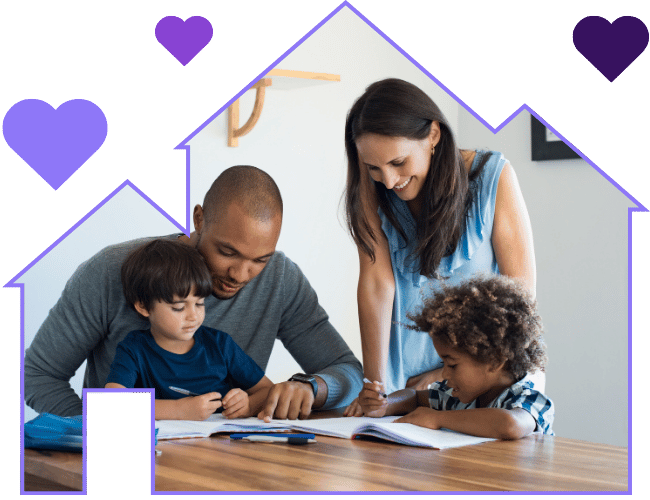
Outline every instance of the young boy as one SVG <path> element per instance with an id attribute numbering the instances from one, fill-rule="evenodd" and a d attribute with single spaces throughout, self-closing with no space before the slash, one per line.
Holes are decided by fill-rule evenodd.
<path id="1" fill-rule="evenodd" d="M 533 432 L 553 433 L 554 406 L 550 399 L 535 389 L 528 374 L 538 369 L 543 371 L 547 360 L 543 338 L 541 320 L 537 313 L 535 302 L 519 284 L 504 277 L 497 276 L 489 278 L 477 278 L 448 289 L 426 301 L 420 314 L 408 316 L 416 323 L 412 329 L 429 333 L 436 349 L 444 363 L 442 375 L 443 381 L 430 384 L 428 390 L 418 391 L 407 389 L 397 391 L 385 397 L 381 395 L 382 387 L 380 382 L 365 383 L 359 401 L 366 415 L 375 416 L 407 414 L 396 421 L 410 423 L 434 429 L 445 428 L 473 435 L 503 439 L 519 439 Z"/>
<path id="2" fill-rule="evenodd" d="M 201 326 L 205 316 L 204 299 L 213 292 L 211 275 L 200 253 L 192 247 L 176 241 L 160 239 L 151 242 L 133 251 L 124 261 L 121 272 L 124 295 L 131 306 L 141 315 L 149 319 L 151 329 L 131 332 L 118 345 L 105 388 L 155 388 L 155 419 L 204 420 L 221 407 L 226 418 L 255 416 L 261 409 L 272 383 L 257 364 L 224 332 Z M 187 397 L 174 390 L 178 388 L 195 397 Z"/>

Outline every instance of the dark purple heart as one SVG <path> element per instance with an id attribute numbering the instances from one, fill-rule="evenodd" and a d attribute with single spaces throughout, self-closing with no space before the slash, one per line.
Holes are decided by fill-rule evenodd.
<path id="1" fill-rule="evenodd" d="M 213 29 L 211 23 L 205 18 L 198 16 L 190 17 L 186 21 L 174 16 L 168 16 L 159 21 L 155 30 L 155 34 L 158 41 L 184 66 L 188 64 L 210 41 L 213 35 Z"/>
<path id="2" fill-rule="evenodd" d="M 591 16 L 583 19 L 577 24 L 573 32 L 573 39 L 576 49 L 590 62 L 611 82 L 615 80 L 645 49 L 648 44 L 649 36 L 648 29 L 642 21 L 634 17 L 629 16 L 621 17 L 610 24 L 606 19 L 598 16 Z"/>

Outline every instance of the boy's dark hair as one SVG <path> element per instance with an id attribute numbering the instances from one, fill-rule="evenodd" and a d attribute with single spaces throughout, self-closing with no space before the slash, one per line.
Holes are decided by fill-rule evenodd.
<path id="1" fill-rule="evenodd" d="M 140 302 L 146 310 L 150 311 L 155 301 L 161 301 L 172 304 L 175 295 L 184 298 L 192 292 L 199 297 L 206 297 L 213 292 L 211 274 L 201 255 L 195 248 L 175 240 L 157 239 L 137 248 L 128 255 L 122 265 L 121 276 L 124 295 L 128 303 L 133 307 L 136 302 Z"/>
<path id="2" fill-rule="evenodd" d="M 416 325 L 408 328 L 424 332 L 451 347 L 466 353 L 479 362 L 498 365 L 505 362 L 504 367 L 517 381 L 536 369 L 544 371 L 547 358 L 541 319 L 537 312 L 536 302 L 522 285 L 515 281 L 502 276 L 474 278 L 452 287 L 444 287 L 443 291 L 426 300 L 421 313 L 407 315 Z"/>

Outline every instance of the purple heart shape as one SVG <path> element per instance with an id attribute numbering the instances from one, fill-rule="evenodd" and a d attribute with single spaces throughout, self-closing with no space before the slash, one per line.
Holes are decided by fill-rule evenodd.
<path id="1" fill-rule="evenodd" d="M 68 101 L 55 110 L 52 106 L 43 101 L 35 99 L 27 99 L 14 104 L 6 114 L 3 121 L 3 134 L 9 146 L 55 190 L 56 190 L 102 146 L 107 134 L 107 123 L 105 115 L 99 107 L 90 101 L 80 99 Z"/>
<path id="2" fill-rule="evenodd" d="M 590 16 L 581 20 L 573 30 L 573 41 L 577 50 L 611 82 L 612 82 L 643 52 L 648 44 L 649 36 L 648 29 L 642 21 L 634 17 L 628 16 L 620 17 L 612 23 L 599 16 Z"/>
<path id="3" fill-rule="evenodd" d="M 188 64 L 210 41 L 213 35 L 213 29 L 211 23 L 206 19 L 200 16 L 189 17 L 186 21 L 174 16 L 168 16 L 159 21 L 156 27 L 155 32 L 157 40 L 184 66 Z"/>

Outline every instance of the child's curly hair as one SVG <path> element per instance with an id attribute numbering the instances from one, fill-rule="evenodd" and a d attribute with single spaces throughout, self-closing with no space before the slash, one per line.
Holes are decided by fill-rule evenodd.
<path id="1" fill-rule="evenodd" d="M 426 332 L 431 336 L 452 347 L 468 354 L 481 363 L 498 365 L 505 362 L 504 369 L 510 372 L 517 381 L 527 373 L 538 369 L 544 371 L 547 358 L 541 319 L 537 313 L 536 302 L 520 284 L 503 276 L 475 277 L 454 287 L 443 288 L 443 291 L 424 301 L 423 310 L 418 314 L 408 314 L 409 318 L 416 323 L 410 329 Z"/>

